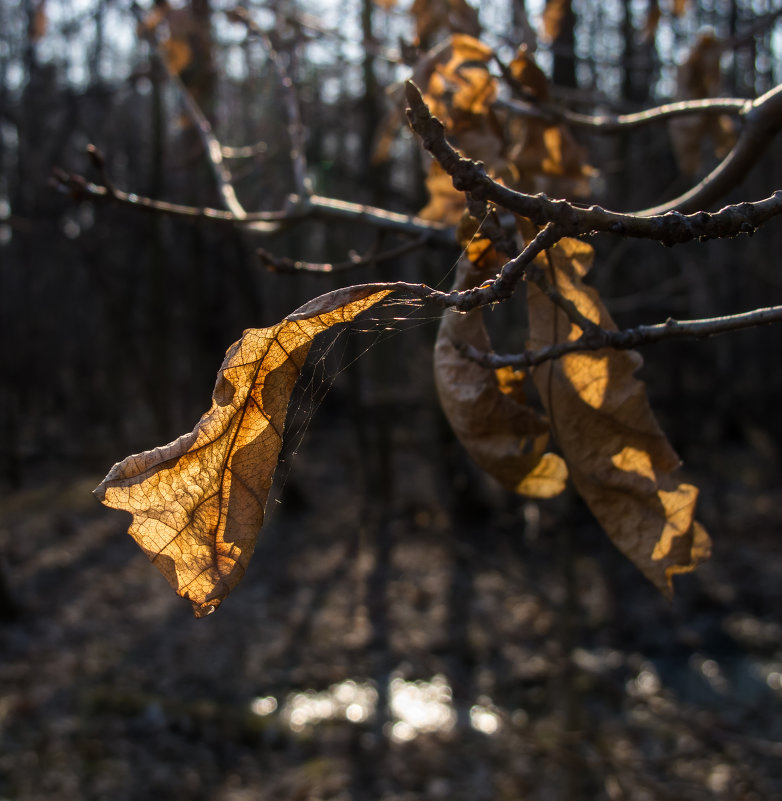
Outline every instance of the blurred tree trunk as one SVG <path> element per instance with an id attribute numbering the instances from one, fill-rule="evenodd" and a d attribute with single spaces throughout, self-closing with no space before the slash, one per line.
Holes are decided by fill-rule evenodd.
<path id="1" fill-rule="evenodd" d="M 622 35 L 623 43 L 621 65 L 621 104 L 633 110 L 650 102 L 654 64 L 654 41 L 651 36 L 641 40 L 638 29 L 633 25 L 632 0 L 623 0 Z M 622 132 L 617 139 L 618 159 L 622 167 L 617 176 L 616 191 L 621 199 L 619 206 L 623 208 L 642 207 L 648 204 L 654 195 L 649 193 L 657 188 L 652 180 L 638 182 L 636 169 L 643 152 L 651 146 L 657 131 L 648 128 L 637 131 Z"/>
<path id="2" fill-rule="evenodd" d="M 7 379 L 0 387 L 0 410 L 2 410 L 0 448 L 2 477 L 13 488 L 18 487 L 20 482 L 18 431 L 18 403 L 16 390 L 17 380 L 14 374 L 14 348 L 1 348 L 0 353 L 0 370 Z M 16 321 L 13 305 L 15 297 L 13 276 L 15 271 L 4 269 L 0 271 L 0 331 L 13 332 Z M 6 153 L 6 137 L 0 136 L 0 185 L 0 203 L 8 203 L 8 212 L 14 211 L 11 201 L 12 185 L 8 169 L 13 161 L 13 152 Z M 0 57 L 0 110 L 6 118 L 10 111 L 10 93 L 8 89 L 8 58 L 3 53 Z M 3 222 L 3 235 L 11 238 L 4 245 L 7 254 L 13 253 L 13 229 L 8 223 Z M 0 26 L 5 27 L 7 23 L 5 6 L 0 5 Z"/>
<path id="3" fill-rule="evenodd" d="M 13 597 L 6 577 L 4 562 L 0 554 L 0 621 L 11 621 L 17 619 L 20 613 L 19 607 Z"/>
<path id="4" fill-rule="evenodd" d="M 554 86 L 573 88 L 577 87 L 575 45 L 575 31 L 576 19 L 571 0 L 562 0 L 561 11 L 557 32 L 552 41 L 553 61 L 553 67 L 552 78 Z"/>
<path id="5" fill-rule="evenodd" d="M 535 52 L 536 42 L 536 35 L 530 23 L 526 8 L 526 0 L 512 0 L 511 5 L 511 24 L 512 26 L 511 39 L 515 47 L 524 44 L 531 52 Z"/>
<path id="6" fill-rule="evenodd" d="M 41 169 L 39 149 L 44 143 L 41 102 L 47 75 L 54 74 L 41 68 L 37 53 L 37 27 L 40 23 L 38 5 L 31 0 L 24 0 L 23 5 L 27 35 L 21 47 L 22 72 L 24 84 L 14 115 L 16 142 L 15 170 L 9 173 L 8 195 L 13 218 L 16 222 L 12 230 L 10 261 L 15 261 L 16 270 L 1 272 L 8 277 L 4 291 L 12 304 L 7 313 L 13 317 L 14 325 L 3 331 L 13 331 L 14 347 L 2 347 L 2 367 L 7 397 L 3 434 L 6 438 L 4 466 L 5 476 L 11 485 L 17 487 L 22 484 L 21 441 L 23 435 L 22 414 L 33 415 L 37 413 L 36 402 L 46 402 L 33 394 L 34 370 L 24 367 L 35 363 L 31 351 L 35 337 L 34 324 L 35 316 L 31 307 L 31 277 L 37 274 L 30 227 L 35 215 L 37 176 Z M 11 103 L 9 91 L 6 99 Z"/>
<path id="7" fill-rule="evenodd" d="M 104 28 L 106 3 L 102 0 L 97 5 L 94 18 L 95 24 L 95 31 L 94 38 L 88 59 L 88 69 L 90 77 L 90 85 L 94 87 L 100 84 L 102 79 L 101 68 L 105 44 L 105 32 Z"/>
<path id="8" fill-rule="evenodd" d="M 654 69 L 654 43 L 652 37 L 639 38 L 637 28 L 633 25 L 632 10 L 632 0 L 624 0 L 622 25 L 623 41 L 622 70 L 622 99 L 639 106 L 649 103 Z"/>
<path id="9" fill-rule="evenodd" d="M 165 220 L 159 215 L 151 215 L 148 228 L 149 246 L 148 271 L 148 341 L 147 360 L 148 397 L 154 414 L 159 434 L 164 438 L 170 437 L 171 357 L 169 298 L 170 271 L 164 243 L 164 230 Z M 163 67 L 153 58 L 151 64 L 152 73 L 150 165 L 147 184 L 147 195 L 156 198 L 164 198 L 166 161 L 165 132 L 165 114 L 163 94 Z"/>
<path id="10" fill-rule="evenodd" d="M 214 54 L 214 43 L 211 24 L 212 18 L 211 0 L 192 0 L 191 5 L 193 18 L 195 23 L 195 32 L 192 43 L 193 57 L 191 68 L 193 73 L 192 80 L 194 96 L 209 120 L 214 124 L 215 114 L 214 102 L 217 78 Z"/>
<path id="11" fill-rule="evenodd" d="M 362 0 L 361 15 L 361 24 L 364 47 L 364 53 L 362 66 L 364 90 L 361 102 L 362 124 L 362 137 L 361 160 L 364 177 L 364 185 L 368 189 L 370 202 L 376 205 L 383 205 L 383 197 L 387 194 L 388 172 L 387 162 L 380 164 L 373 164 L 372 159 L 375 143 L 375 136 L 378 124 L 383 119 L 385 112 L 383 100 L 385 95 L 379 86 L 376 73 L 376 60 L 374 52 L 373 14 L 375 6 L 374 0 Z"/>

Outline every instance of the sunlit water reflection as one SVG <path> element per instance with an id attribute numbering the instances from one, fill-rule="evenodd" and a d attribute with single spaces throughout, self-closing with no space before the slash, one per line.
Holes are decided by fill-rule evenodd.
<path id="1" fill-rule="evenodd" d="M 633 713 L 639 719 L 648 720 L 648 711 L 671 705 L 679 694 L 708 706 L 732 697 L 756 702 L 782 697 L 782 663 L 776 658 L 765 660 L 750 659 L 722 660 L 696 652 L 683 660 L 638 660 L 637 655 L 625 658 L 619 652 L 602 649 L 591 650 L 575 649 L 572 660 L 581 672 L 617 679 L 624 673 L 623 690 L 634 703 Z M 514 728 L 526 726 L 530 718 L 523 709 L 498 709 L 491 699 L 482 695 L 458 711 L 454 703 L 452 689 L 445 675 L 438 674 L 427 680 L 408 681 L 396 674 L 390 679 L 383 703 L 387 703 L 387 714 L 382 714 L 383 734 L 393 742 L 410 742 L 420 735 L 430 733 L 449 734 L 461 723 L 487 736 L 497 735 L 507 720 Z M 254 697 L 249 706 L 250 713 L 262 717 L 272 716 L 291 731 L 299 732 L 328 721 L 346 721 L 353 724 L 378 722 L 380 697 L 376 684 L 368 680 L 349 679 L 319 691 L 309 689 L 289 693 L 283 697 Z M 722 785 L 724 776 L 714 774 L 713 785 Z"/>
<path id="2" fill-rule="evenodd" d="M 293 731 L 299 731 L 326 721 L 343 720 L 357 724 L 376 718 L 379 692 L 371 681 L 346 680 L 321 691 L 307 690 L 290 693 L 280 702 L 273 696 L 257 697 L 250 704 L 250 710 L 253 714 L 263 717 L 279 712 L 279 719 Z M 389 721 L 383 732 L 394 742 L 409 742 L 424 733 L 449 733 L 457 725 L 457 712 L 453 703 L 452 690 L 446 678 L 438 673 L 429 680 L 407 681 L 398 676 L 391 679 L 388 687 Z M 500 717 L 488 699 L 483 698 L 469 709 L 469 721 L 472 728 L 487 735 L 495 734 L 501 726 Z"/>

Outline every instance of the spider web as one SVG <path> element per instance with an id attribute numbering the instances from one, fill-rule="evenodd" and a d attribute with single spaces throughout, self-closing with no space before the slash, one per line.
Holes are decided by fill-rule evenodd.
<path id="1" fill-rule="evenodd" d="M 338 378 L 351 369 L 356 369 L 356 363 L 381 343 L 398 336 L 405 336 L 415 329 L 439 323 L 443 311 L 415 299 L 395 299 L 393 295 L 362 315 L 358 320 L 332 328 L 316 337 L 312 345 L 306 362 L 289 402 L 282 447 L 267 508 L 267 515 L 273 515 L 282 500 L 282 495 L 293 469 L 295 459 L 319 410 Z M 459 261 L 467 253 L 469 241 L 434 286 L 438 290 L 449 284 Z M 355 412 L 360 413 L 365 399 L 359 387 Z M 469 242 L 478 236 L 490 212 L 487 211 Z M 433 329 L 428 347 L 433 347 L 436 333 Z M 399 372 L 403 376 L 405 368 L 400 358 Z"/>
<path id="2" fill-rule="evenodd" d="M 381 343 L 398 336 L 403 336 L 420 327 L 433 326 L 440 318 L 439 310 L 434 313 L 417 301 L 391 299 L 380 303 L 356 321 L 335 327 L 319 335 L 314 341 L 288 406 L 282 449 L 275 474 L 274 483 L 267 508 L 267 515 L 273 514 L 282 501 L 281 497 L 294 466 L 295 459 L 323 403 L 339 378 L 354 369 L 359 369 L 358 364 L 366 355 Z M 360 414 L 366 400 L 364 389 L 348 389 L 353 394 L 352 411 Z M 435 334 L 433 329 L 431 341 L 433 347 Z M 400 364 L 400 374 L 404 373 L 404 365 Z"/>

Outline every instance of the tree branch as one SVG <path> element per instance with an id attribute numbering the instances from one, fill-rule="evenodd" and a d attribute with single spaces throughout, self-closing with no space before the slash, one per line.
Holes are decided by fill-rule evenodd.
<path id="1" fill-rule="evenodd" d="M 535 284 L 546 297 L 566 314 L 569 320 L 580 328 L 586 334 L 591 336 L 593 332 L 600 332 L 599 326 L 580 312 L 573 301 L 565 297 L 548 281 L 542 268 L 532 264 L 528 269 L 526 275 L 528 281 Z"/>
<path id="2" fill-rule="evenodd" d="M 563 236 L 554 225 L 549 225 L 539 232 L 518 256 L 505 264 L 500 273 L 494 280 L 486 282 L 480 286 L 462 290 L 441 291 L 427 285 L 404 282 L 362 283 L 360 287 L 367 291 L 376 291 L 389 290 L 400 300 L 408 302 L 419 300 L 443 308 L 450 308 L 464 312 L 477 308 L 500 302 L 510 297 L 527 268 L 541 252 L 552 246 Z M 351 288 L 349 287 L 344 290 L 349 293 Z"/>
<path id="3" fill-rule="evenodd" d="M 144 37 L 149 43 L 157 60 L 162 66 L 169 80 L 176 88 L 184 103 L 190 117 L 195 125 L 208 158 L 217 187 L 226 208 L 235 220 L 244 220 L 248 215 L 236 196 L 230 172 L 224 162 L 221 144 L 215 136 L 210 122 L 190 92 L 178 76 L 171 68 L 159 41 L 156 28 L 145 32 Z M 140 10 L 137 9 L 139 19 Z"/>
<path id="4" fill-rule="evenodd" d="M 678 117 L 696 114 L 739 114 L 753 102 L 743 98 L 708 98 L 674 102 L 628 114 L 612 114 L 590 115 L 573 112 L 551 104 L 536 104 L 513 100 L 498 100 L 493 103 L 493 107 L 502 108 L 515 115 L 565 123 L 573 127 L 581 127 L 599 134 L 613 134 Z"/>
<path id="5" fill-rule="evenodd" d="M 349 260 L 343 262 L 329 263 L 315 263 L 296 260 L 276 256 L 263 249 L 257 251 L 259 257 L 264 265 L 273 272 L 292 273 L 306 272 L 318 275 L 329 275 L 339 272 L 344 272 L 363 267 L 373 267 L 380 263 L 401 257 L 424 247 L 428 244 L 428 235 L 423 235 L 418 239 L 400 246 L 379 252 L 376 243 L 364 257 L 351 252 Z"/>
<path id="6" fill-rule="evenodd" d="M 304 127 L 301 117 L 297 96 L 291 79 L 270 37 L 252 18 L 246 8 L 238 6 L 225 13 L 230 20 L 239 22 L 245 26 L 247 30 L 261 41 L 277 73 L 282 92 L 288 123 L 287 128 L 290 145 L 290 150 L 296 193 L 303 198 L 312 194 L 312 189 L 308 174 L 304 141 Z"/>
<path id="7" fill-rule="evenodd" d="M 417 86 L 408 80 L 406 87 L 409 108 L 407 112 L 410 123 L 425 147 L 452 178 L 455 189 L 467 192 L 475 199 L 488 200 L 507 210 L 528 218 L 538 225 L 554 222 L 564 235 L 576 236 L 603 231 L 635 238 L 653 239 L 669 246 L 698 239 L 728 237 L 743 233 L 752 233 L 765 222 L 782 213 L 782 189 L 763 200 L 728 206 L 715 213 L 699 212 L 687 215 L 677 211 L 645 217 L 606 210 L 599 206 L 579 207 L 565 200 L 552 200 L 542 194 L 532 196 L 514 191 L 492 180 L 482 164 L 463 157 L 447 142 L 442 123 L 431 114 Z M 766 109 L 772 107 L 772 98 L 768 98 Z M 774 108 L 777 101 L 774 95 Z"/>
<path id="8" fill-rule="evenodd" d="M 782 306 L 773 306 L 731 315 L 696 320 L 678 321 L 670 318 L 663 323 L 651 325 L 642 325 L 629 329 L 609 331 L 593 325 L 591 331 L 574 340 L 558 343 L 536 350 L 512 355 L 482 352 L 471 346 L 455 344 L 465 355 L 483 365 L 494 368 L 508 366 L 526 368 L 535 366 L 571 353 L 597 350 L 602 348 L 627 349 L 671 339 L 694 338 L 703 338 L 753 327 L 782 322 Z"/>
<path id="9" fill-rule="evenodd" d="M 745 124 L 736 143 L 730 152 L 711 173 L 685 194 L 658 206 L 636 212 L 642 216 L 651 216 L 663 214 L 674 209 L 687 213 L 711 205 L 742 181 L 748 172 L 761 157 L 774 137 L 782 130 L 782 83 L 754 101 L 748 101 L 740 116 Z"/>
<path id="10" fill-rule="evenodd" d="M 208 157 L 217 186 L 226 208 L 238 222 L 247 218 L 247 212 L 237 198 L 230 172 L 223 160 L 222 146 L 214 134 L 211 124 L 187 88 L 176 74 L 171 71 L 165 59 L 161 57 L 161 61 L 165 66 L 169 79 L 177 89 L 184 102 L 188 112 L 197 129 Z"/>
<path id="11" fill-rule="evenodd" d="M 253 233 L 266 234 L 278 231 L 283 227 L 312 219 L 335 220 L 366 224 L 381 230 L 417 237 L 426 236 L 430 244 L 452 248 L 455 243 L 455 234 L 452 226 L 371 206 L 314 195 L 303 200 L 297 195 L 288 196 L 285 210 L 249 213 L 243 218 L 237 218 L 232 212 L 208 207 L 196 207 L 159 200 L 121 190 L 110 183 L 106 185 L 95 184 L 81 176 L 56 168 L 51 175 L 55 188 L 69 193 L 76 199 L 88 198 L 100 202 L 112 202 L 138 210 L 178 217 L 192 221 L 200 220 L 239 226 Z M 107 176 L 104 167 L 102 171 L 104 180 Z"/>

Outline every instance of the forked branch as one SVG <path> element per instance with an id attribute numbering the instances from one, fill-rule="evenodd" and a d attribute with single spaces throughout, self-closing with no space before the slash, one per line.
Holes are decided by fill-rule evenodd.
<path id="1" fill-rule="evenodd" d="M 367 205 L 314 195 L 304 199 L 296 195 L 288 195 L 284 209 L 264 212 L 249 212 L 242 218 L 238 218 L 230 211 L 208 207 L 199 207 L 167 202 L 119 189 L 110 180 L 105 184 L 96 184 L 77 174 L 55 168 L 52 175 L 52 181 L 55 188 L 70 194 L 76 199 L 89 199 L 101 202 L 111 202 L 137 210 L 177 217 L 192 221 L 205 221 L 238 226 L 252 233 L 267 234 L 278 231 L 287 226 L 315 219 L 328 221 L 337 220 L 365 224 L 380 230 L 411 236 L 419 239 L 425 236 L 428 244 L 453 248 L 455 241 L 453 226 Z M 107 175 L 104 167 L 102 177 L 105 183 Z"/>
<path id="2" fill-rule="evenodd" d="M 752 233 L 762 224 L 782 213 L 782 189 L 762 200 L 731 205 L 713 213 L 702 211 L 689 214 L 673 211 L 647 216 L 610 211 L 596 205 L 583 208 L 564 200 L 553 200 L 542 194 L 532 195 L 520 193 L 494 181 L 487 173 L 482 164 L 463 157 L 446 139 L 444 126 L 429 110 L 418 87 L 409 80 L 406 85 L 409 122 L 424 146 L 452 178 L 455 188 L 478 200 L 488 200 L 507 210 L 528 218 L 538 225 L 553 223 L 566 235 L 573 236 L 604 232 L 635 238 L 653 239 L 669 246 L 698 239 L 720 238 Z M 753 111 L 761 116 L 753 118 L 753 135 L 758 143 L 767 142 L 782 126 L 782 86 L 759 99 Z"/>

